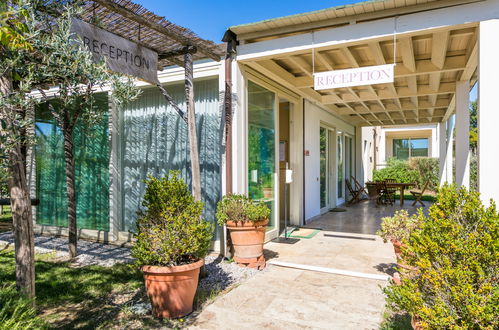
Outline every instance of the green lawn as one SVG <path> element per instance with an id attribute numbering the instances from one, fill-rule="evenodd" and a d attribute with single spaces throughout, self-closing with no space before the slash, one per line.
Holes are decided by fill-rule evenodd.
<path id="1" fill-rule="evenodd" d="M 420 200 L 425 201 L 435 202 L 436 201 L 436 197 L 432 195 L 423 195 L 422 199 Z M 413 195 L 409 194 L 404 194 L 404 200 L 413 200 L 415 199 Z M 395 199 L 398 200 L 399 200 L 400 195 L 398 192 L 395 196 Z"/>
<path id="2" fill-rule="evenodd" d="M 10 206 L 4 206 L 3 209 L 4 209 L 4 213 L 1 215 L 0 216 L 0 232 L 9 231 L 11 230 L 12 220 L 12 216 L 10 210 Z"/>
<path id="3" fill-rule="evenodd" d="M 37 255 L 36 268 L 36 302 L 39 315 L 48 323 L 50 328 L 70 329 L 79 328 L 97 329 L 114 328 L 140 329 L 165 327 L 170 328 L 180 328 L 192 321 L 197 312 L 189 318 L 176 320 L 158 320 L 149 315 L 139 315 L 132 313 L 130 307 L 138 302 L 148 302 L 144 289 L 142 275 L 134 265 L 119 264 L 109 268 L 98 266 L 90 266 L 78 268 L 74 268 L 67 262 L 55 260 L 55 255 Z M 0 249 L 0 291 L 2 286 L 15 283 L 14 252 L 10 249 Z M 195 303 L 195 309 L 199 311 L 202 305 L 216 296 L 219 292 L 202 292 L 198 292 Z"/>

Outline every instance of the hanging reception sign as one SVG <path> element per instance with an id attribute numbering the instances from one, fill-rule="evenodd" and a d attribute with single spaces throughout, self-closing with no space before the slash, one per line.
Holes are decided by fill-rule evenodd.
<path id="1" fill-rule="evenodd" d="M 158 57 L 157 53 L 151 50 L 119 36 L 77 19 L 73 19 L 72 32 L 79 36 L 82 40 L 84 45 L 91 51 L 95 60 L 99 60 L 105 57 L 108 68 L 112 71 L 136 77 L 154 84 L 158 83 L 157 72 L 157 67 Z"/>
<path id="2" fill-rule="evenodd" d="M 317 90 L 330 89 L 346 87 L 367 85 L 387 83 L 392 83 L 394 80 L 394 64 L 389 64 L 387 65 L 373 66 L 350 69 L 332 71 L 315 73 L 314 76 L 314 89 Z"/>

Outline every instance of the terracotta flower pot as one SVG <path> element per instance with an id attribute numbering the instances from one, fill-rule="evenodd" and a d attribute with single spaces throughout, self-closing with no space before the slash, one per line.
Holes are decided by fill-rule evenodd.
<path id="1" fill-rule="evenodd" d="M 394 248 L 394 251 L 396 255 L 400 255 L 402 251 L 401 250 L 402 245 L 403 247 L 403 243 L 397 240 L 391 240 L 391 242 Z"/>
<path id="2" fill-rule="evenodd" d="M 228 221 L 226 225 L 230 232 L 230 235 L 235 252 L 235 259 L 251 259 L 263 257 L 263 246 L 265 237 L 266 227 L 269 221 L 268 219 L 263 221 L 253 222 L 238 222 Z"/>
<path id="3" fill-rule="evenodd" d="M 160 266 L 141 266 L 144 277 L 147 294 L 150 299 L 153 311 L 153 315 L 160 318 L 177 318 L 189 314 L 192 310 L 195 293 L 197 288 L 200 269 L 204 264 L 204 258 L 193 263 L 179 266 L 164 267 Z"/>

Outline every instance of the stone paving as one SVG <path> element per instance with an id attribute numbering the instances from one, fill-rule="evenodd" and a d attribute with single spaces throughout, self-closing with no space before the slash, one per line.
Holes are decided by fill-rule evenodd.
<path id="1" fill-rule="evenodd" d="M 359 278 L 269 265 L 267 269 L 216 300 L 201 313 L 191 328 L 196 329 L 362 329 L 378 329 L 381 322 L 385 304 L 381 289 L 388 281 Z M 373 234 L 379 227 L 381 217 L 391 215 L 399 206 L 373 208 L 367 201 L 347 208 L 347 212 L 337 213 L 328 213 L 308 225 L 323 228 L 313 239 L 302 239 L 294 245 L 280 244 L 271 242 L 265 245 L 267 258 L 281 261 L 361 272 L 371 274 L 393 274 L 393 267 L 396 260 L 391 244 L 384 244 L 380 238 Z M 417 209 L 406 203 L 405 208 L 413 212 Z"/>

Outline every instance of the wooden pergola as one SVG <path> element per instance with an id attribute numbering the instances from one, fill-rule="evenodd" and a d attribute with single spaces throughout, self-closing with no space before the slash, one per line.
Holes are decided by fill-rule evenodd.
<path id="1" fill-rule="evenodd" d="M 193 54 L 193 60 L 209 58 L 219 62 L 224 55 L 224 48 L 212 42 L 201 38 L 189 29 L 173 24 L 164 18 L 129 0 L 92 0 L 85 3 L 85 9 L 81 18 L 88 23 L 94 24 L 101 28 L 148 48 L 158 53 L 158 70 L 162 70 L 166 66 L 175 65 L 184 66 L 183 56 L 187 51 Z"/>
<path id="2" fill-rule="evenodd" d="M 189 139 L 192 177 L 192 192 L 195 200 L 201 200 L 201 186 L 200 169 L 194 104 L 193 61 L 208 58 L 218 62 L 222 59 L 224 53 L 223 48 L 208 40 L 202 39 L 190 30 L 174 24 L 139 5 L 129 0 L 91 0 L 84 3 L 84 9 L 81 19 L 100 28 L 154 51 L 158 54 L 158 70 L 162 71 L 165 66 L 176 65 L 185 67 L 185 85 L 187 110 L 181 109 L 160 83 L 156 84 L 167 101 L 187 124 L 189 133 Z"/>

